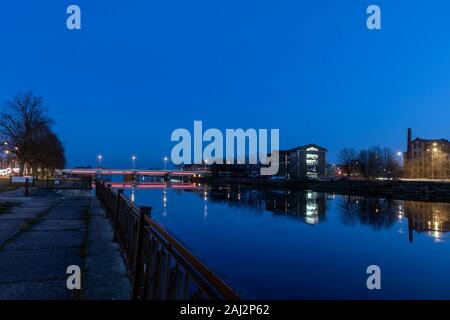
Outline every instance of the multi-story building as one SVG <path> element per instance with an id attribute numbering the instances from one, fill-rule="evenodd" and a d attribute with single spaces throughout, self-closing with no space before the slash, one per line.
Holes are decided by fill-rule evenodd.
<path id="1" fill-rule="evenodd" d="M 405 177 L 416 179 L 422 178 L 431 179 L 445 179 L 450 178 L 450 142 L 445 139 L 425 139 L 417 138 L 412 141 L 412 133 L 411 129 L 408 129 L 407 150 L 404 154 L 404 167 Z"/>
<path id="2" fill-rule="evenodd" d="M 304 146 L 300 146 L 292 149 L 279 151 L 279 165 L 278 176 L 296 179 L 317 179 L 326 175 L 327 170 L 326 155 L 327 149 L 326 149 L 315 144 L 309 144 Z"/>

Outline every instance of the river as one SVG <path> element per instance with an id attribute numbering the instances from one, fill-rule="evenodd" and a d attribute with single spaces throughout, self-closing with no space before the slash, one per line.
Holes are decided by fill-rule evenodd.
<path id="1" fill-rule="evenodd" d="M 199 186 L 191 189 L 158 188 L 126 190 L 126 194 L 134 199 L 137 205 L 153 206 L 152 217 L 158 221 L 209 267 L 244 297 L 262 299 L 427 299 L 450 298 L 450 237 L 450 204 L 401 201 L 329 194 L 307 191 L 259 190 L 234 187 L 214 187 Z M 366 283 L 368 276 L 367 267 L 371 265 L 378 265 L 381 271 L 381 290 L 368 290 Z"/>

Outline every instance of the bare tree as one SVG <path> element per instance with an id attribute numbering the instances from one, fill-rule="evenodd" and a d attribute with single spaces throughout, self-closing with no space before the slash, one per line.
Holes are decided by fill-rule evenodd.
<path id="1" fill-rule="evenodd" d="M 47 164 L 56 161 L 60 162 L 57 167 L 52 164 L 54 168 L 59 167 L 61 163 L 65 162 L 64 149 L 56 135 L 51 131 L 51 127 L 53 120 L 47 115 L 47 111 L 44 107 L 42 98 L 33 95 L 31 91 L 17 94 L 11 101 L 6 103 L 0 114 L 0 135 L 4 142 L 4 148 L 17 157 L 20 169 L 19 174 L 23 176 L 25 165 L 28 164 L 34 167 L 33 174 L 36 174 L 38 165 Z M 46 157 L 47 161 L 41 161 Z M 43 156 L 44 152 L 47 155 Z M 53 159 L 51 162 L 49 158 Z"/>
<path id="2" fill-rule="evenodd" d="M 361 175 L 367 180 L 374 178 L 382 177 L 384 174 L 384 169 L 383 160 L 384 154 L 380 147 L 375 146 L 368 149 L 364 149 L 359 152 L 358 157 L 358 162 L 357 160 L 359 170 Z"/>
<path id="3" fill-rule="evenodd" d="M 356 150 L 353 148 L 343 148 L 338 155 L 340 169 L 341 168 L 349 180 L 350 176 L 356 172 L 358 168 L 357 163 L 358 158 Z"/>
<path id="4" fill-rule="evenodd" d="M 396 160 L 394 154 L 391 149 L 387 148 L 384 148 L 383 157 L 383 163 L 384 177 L 395 180 L 399 178 L 402 174 L 402 171 L 400 163 Z"/>

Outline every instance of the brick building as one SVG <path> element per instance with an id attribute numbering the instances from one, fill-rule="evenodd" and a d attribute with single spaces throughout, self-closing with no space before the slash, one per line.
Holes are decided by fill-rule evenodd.
<path id="1" fill-rule="evenodd" d="M 411 129 L 408 129 L 407 146 L 407 150 L 404 154 L 404 166 L 405 178 L 420 179 L 446 179 L 450 178 L 450 142 L 445 139 L 426 139 L 416 138 L 412 141 L 412 133 Z"/>

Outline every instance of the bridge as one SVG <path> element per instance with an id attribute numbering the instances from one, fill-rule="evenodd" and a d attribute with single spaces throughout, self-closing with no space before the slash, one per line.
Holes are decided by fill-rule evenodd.
<path id="1" fill-rule="evenodd" d="M 207 171 L 194 171 L 172 170 L 155 170 L 133 169 L 108 169 L 100 168 L 98 169 L 64 169 L 60 171 L 63 174 L 69 175 L 86 176 L 102 176 L 100 175 L 109 176 L 115 175 L 126 176 L 133 176 L 131 175 L 140 176 L 171 177 L 194 177 L 199 175 L 203 175 L 207 173 Z"/>

